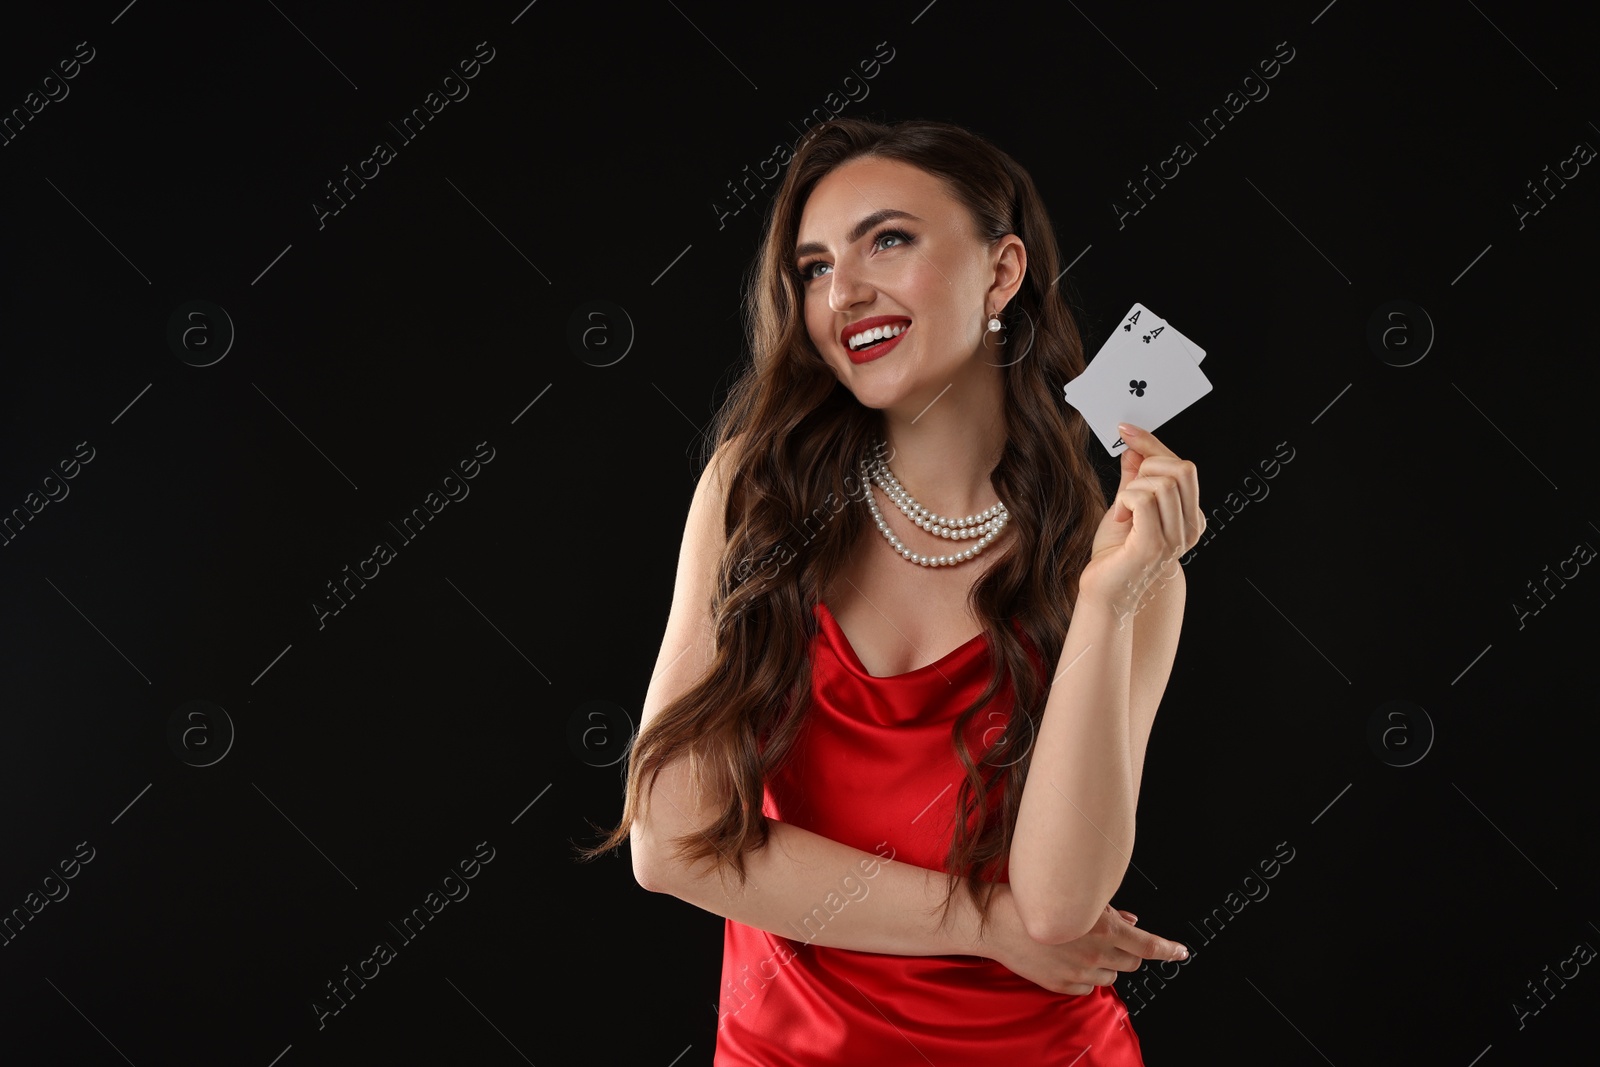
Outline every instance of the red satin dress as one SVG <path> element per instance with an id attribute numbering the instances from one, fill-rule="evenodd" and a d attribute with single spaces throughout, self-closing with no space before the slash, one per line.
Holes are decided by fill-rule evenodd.
<path id="1" fill-rule="evenodd" d="M 1051 992 L 987 958 L 966 955 L 910 956 L 864 952 L 810 943 L 830 918 L 871 892 L 881 866 L 840 870 L 839 884 L 806 916 L 796 916 L 789 936 L 780 936 L 730 920 L 726 922 L 714 1067 L 816 1067 L 848 1063 L 937 1065 L 941 1067 L 1143 1067 L 1140 1044 L 1123 1001 L 1109 985 L 1080 996 Z M 811 647 L 812 700 L 790 760 L 765 785 L 763 813 L 891 861 L 943 871 L 963 773 L 950 741 L 953 720 L 980 693 L 992 669 L 987 637 L 981 633 L 936 661 L 907 673 L 883 677 L 869 675 L 824 603 L 813 609 L 819 626 Z M 1014 692 L 1008 683 L 971 722 L 967 739 L 976 758 L 1003 732 Z M 1024 644 L 1044 676 L 1049 668 L 1024 636 Z"/>

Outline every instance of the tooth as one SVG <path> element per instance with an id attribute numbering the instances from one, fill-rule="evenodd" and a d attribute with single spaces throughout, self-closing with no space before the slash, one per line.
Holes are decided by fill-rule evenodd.
<path id="1" fill-rule="evenodd" d="M 910 323 L 896 323 L 888 326 L 875 327 L 852 336 L 848 342 L 850 349 L 855 350 L 871 341 L 897 336 L 903 333 Z"/>

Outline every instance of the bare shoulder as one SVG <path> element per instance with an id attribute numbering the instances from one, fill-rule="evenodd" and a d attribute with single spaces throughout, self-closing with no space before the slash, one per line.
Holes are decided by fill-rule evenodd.
<path id="1" fill-rule="evenodd" d="M 725 520 L 732 455 L 739 439 L 735 437 L 718 446 L 699 477 L 689 506 L 680 548 L 672 599 L 663 640 L 642 714 L 646 723 L 662 707 L 671 702 L 698 679 L 713 658 L 712 611 L 717 569 L 726 543 Z"/>
<path id="2" fill-rule="evenodd" d="M 716 447 L 700 477 L 701 484 L 710 492 L 714 493 L 719 503 L 725 505 L 728 491 L 728 485 L 732 472 L 732 463 L 749 431 L 744 431 L 728 438 Z"/>
<path id="3" fill-rule="evenodd" d="M 688 507 L 667 621 L 641 711 L 640 731 L 651 725 L 666 708 L 676 703 L 704 678 L 716 655 L 713 614 L 718 565 L 726 542 L 725 521 L 730 457 L 733 440 L 718 446 L 700 475 Z M 677 865 L 673 857 L 661 855 L 662 842 L 706 824 L 725 801 L 702 788 L 682 753 L 660 768 L 646 794 L 645 810 L 630 831 L 635 878 L 648 889 L 671 885 Z M 651 796 L 664 793 L 669 803 L 658 808 L 648 802 Z"/>

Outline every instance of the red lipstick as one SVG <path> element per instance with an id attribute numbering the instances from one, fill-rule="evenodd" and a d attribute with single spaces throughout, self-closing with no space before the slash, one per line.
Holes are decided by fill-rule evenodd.
<path id="1" fill-rule="evenodd" d="M 846 327 L 841 331 L 840 340 L 852 362 L 856 364 L 861 364 L 880 358 L 894 348 L 909 331 L 911 320 L 903 316 L 887 316 L 876 316 L 861 320 Z M 904 323 L 906 328 L 899 335 L 858 351 L 852 349 L 849 342 L 850 338 L 875 327 L 895 325 Z"/>

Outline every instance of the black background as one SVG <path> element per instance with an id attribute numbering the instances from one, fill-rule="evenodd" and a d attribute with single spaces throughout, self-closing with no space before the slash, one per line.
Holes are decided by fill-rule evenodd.
<path id="1" fill-rule="evenodd" d="M 728 183 L 755 169 L 885 43 L 893 53 L 845 114 L 957 121 L 991 138 L 1031 170 L 1050 207 L 1090 352 L 1136 299 L 1204 346 L 1212 393 L 1158 432 L 1198 467 L 1213 534 L 1189 559 L 1184 636 L 1148 752 L 1134 864 L 1115 903 L 1197 954 L 1133 1016 L 1149 1063 L 1539 1063 L 1587 1031 L 1600 983 L 1588 965 L 1538 1007 L 1527 986 L 1600 937 L 1593 848 L 1594 606 L 1600 582 L 1586 565 L 1538 610 L 1526 586 L 1600 538 L 1591 445 L 1596 177 L 1588 165 L 1518 225 L 1525 183 L 1600 140 L 1590 41 L 1569 9 L 1500 3 L 1213 5 L 737 4 L 208 5 L 116 0 L 8 18 L 0 43 L 0 110 L 10 115 L 86 40 L 94 58 L 0 148 L 4 260 L 0 516 L 24 510 L 0 549 L 5 657 L 0 916 L 62 883 L 71 893 L 11 928 L 0 954 L 0 1053 L 26 1064 L 711 1063 L 723 919 L 635 884 L 626 852 L 583 866 L 570 849 L 620 813 L 621 746 L 641 704 L 661 641 L 703 430 L 740 359 L 739 289 L 767 199 L 728 216 Z M 312 1004 L 482 841 L 494 856 L 412 944 L 320 1028 Z M 338 577 L 486 440 L 494 459 L 335 616 L 313 610 Z M 389 130 L 482 42 L 494 57 L 411 143 Z M 1295 857 L 1209 944 L 1193 930 L 1283 841 Z M 1282 43 L 1294 56 L 1209 144 L 1191 129 Z M 381 138 L 397 157 L 320 227 L 313 203 Z M 1183 139 L 1197 157 L 1121 225 L 1113 202 Z M 587 351 L 568 342 L 573 316 L 592 299 L 617 305 L 605 332 Z M 1399 321 L 1386 350 L 1367 343 L 1373 312 L 1398 299 L 1426 309 Z M 235 336 L 217 313 L 174 347 L 173 316 L 195 299 L 223 309 Z M 196 734 L 175 745 L 167 729 L 191 700 L 211 702 Z M 94 855 L 69 882 L 44 882 L 84 842 Z M 70 481 L 45 482 L 83 441 L 94 453 Z M 1286 441 L 1294 456 L 1267 482 L 1245 480 Z"/>

